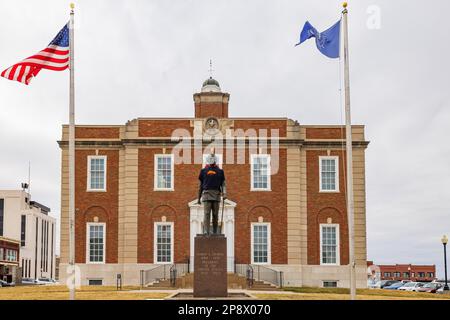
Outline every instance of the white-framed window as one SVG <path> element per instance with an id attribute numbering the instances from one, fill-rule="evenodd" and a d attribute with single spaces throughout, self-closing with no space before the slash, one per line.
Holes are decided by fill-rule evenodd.
<path id="1" fill-rule="evenodd" d="M 251 258 L 252 264 L 271 264 L 271 227 L 270 223 L 251 223 Z"/>
<path id="2" fill-rule="evenodd" d="M 340 248 L 339 243 L 339 224 L 320 224 L 320 265 L 340 265 L 340 256 L 339 252 Z"/>
<path id="3" fill-rule="evenodd" d="M 271 172 L 270 159 L 270 155 L 266 154 L 253 154 L 250 156 L 251 160 L 251 191 L 271 191 Z"/>
<path id="4" fill-rule="evenodd" d="M 174 191 L 174 154 L 155 154 L 154 165 L 154 190 L 161 191 Z"/>
<path id="5" fill-rule="evenodd" d="M 155 222 L 154 227 L 154 263 L 160 264 L 173 263 L 174 247 L 174 222 Z"/>
<path id="6" fill-rule="evenodd" d="M 339 192 L 339 158 L 336 156 L 319 156 L 319 174 L 320 192 Z"/>
<path id="7" fill-rule="evenodd" d="M 0 260 L 3 260 L 4 262 L 4 249 L 2 248 L 0 248 Z"/>
<path id="8" fill-rule="evenodd" d="M 105 263 L 106 243 L 106 223 L 87 223 L 86 248 L 86 263 L 96 264 L 100 264 Z"/>
<path id="9" fill-rule="evenodd" d="M 221 154 L 215 154 L 217 161 L 216 165 L 220 168 L 222 168 L 223 162 L 223 155 Z M 209 154 L 203 154 L 202 159 L 202 168 L 206 166 L 206 160 Z"/>
<path id="10" fill-rule="evenodd" d="M 106 191 L 106 182 L 107 160 L 107 156 L 88 156 L 88 161 L 87 184 L 87 191 Z"/>
<path id="11" fill-rule="evenodd" d="M 15 262 L 17 261 L 17 252 L 16 250 L 8 249 L 6 251 L 6 261 Z"/>

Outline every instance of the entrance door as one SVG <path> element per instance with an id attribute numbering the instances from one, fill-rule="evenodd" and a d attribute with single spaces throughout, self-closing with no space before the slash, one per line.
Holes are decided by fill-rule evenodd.
<path id="1" fill-rule="evenodd" d="M 232 201 L 227 199 L 225 202 L 225 206 L 223 216 L 223 222 L 222 233 L 224 233 L 227 240 L 227 268 L 228 272 L 234 272 L 234 233 L 235 227 L 234 210 L 237 204 Z M 203 204 L 198 204 L 196 199 L 188 203 L 190 210 L 190 261 L 191 269 L 194 270 L 194 239 L 197 234 L 201 234 L 203 231 L 204 209 Z M 219 212 L 219 225 L 220 223 L 222 208 L 222 204 L 221 202 Z"/>

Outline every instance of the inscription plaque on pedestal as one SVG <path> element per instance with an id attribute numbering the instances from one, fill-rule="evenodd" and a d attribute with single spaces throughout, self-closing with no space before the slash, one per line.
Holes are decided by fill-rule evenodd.
<path id="1" fill-rule="evenodd" d="M 224 235 L 213 235 L 209 236 L 201 235 L 197 235 L 195 238 L 194 248 L 195 253 L 194 260 L 194 280 L 193 293 L 194 297 L 227 297 L 227 250 L 226 239 Z"/>

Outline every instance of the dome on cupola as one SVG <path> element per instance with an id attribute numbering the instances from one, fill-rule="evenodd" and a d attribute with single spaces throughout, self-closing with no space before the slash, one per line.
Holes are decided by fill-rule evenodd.
<path id="1" fill-rule="evenodd" d="M 221 92 L 221 89 L 218 81 L 211 77 L 204 81 L 202 87 L 201 92 Z"/>

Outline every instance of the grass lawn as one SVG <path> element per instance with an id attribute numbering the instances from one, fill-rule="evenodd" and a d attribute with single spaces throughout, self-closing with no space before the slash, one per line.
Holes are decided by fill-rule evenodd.
<path id="1" fill-rule="evenodd" d="M 150 291 L 145 291 L 139 292 L 139 287 L 129 286 L 123 287 L 123 290 L 117 291 L 115 287 L 111 286 L 83 286 L 75 292 L 77 300 L 133 300 L 156 299 L 163 299 L 169 296 L 169 293 L 161 293 Z M 290 287 L 284 288 L 284 292 L 251 293 L 259 299 L 282 300 L 345 300 L 349 299 L 349 290 L 341 288 L 313 288 L 303 287 L 301 288 Z M 45 286 L 26 286 L 8 287 L 0 288 L 0 300 L 67 300 L 69 292 L 66 286 L 54 285 L 47 285 Z M 390 300 L 433 299 L 450 299 L 450 295 L 408 292 L 402 292 L 394 290 L 361 289 L 357 291 L 357 298 L 364 300 Z"/>
<path id="2" fill-rule="evenodd" d="M 288 287 L 283 289 L 286 291 L 296 292 L 292 293 L 287 292 L 282 294 L 274 295 L 276 294 L 254 294 L 260 299 L 304 300 L 349 300 L 349 289 L 341 288 L 316 288 L 304 287 L 300 288 Z M 357 299 L 366 300 L 413 300 L 446 299 L 450 299 L 450 295 L 424 293 L 408 292 L 393 290 L 367 289 L 357 289 Z"/>
<path id="3" fill-rule="evenodd" d="M 133 290 L 139 290 L 139 287 L 123 287 L 122 291 L 117 291 L 116 287 L 100 286 L 83 286 L 76 291 L 76 299 L 83 300 L 133 300 L 156 299 L 162 299 L 169 295 L 165 293 L 150 292 L 146 291 L 141 293 Z M 70 292 L 66 286 L 52 285 L 46 285 L 44 286 L 28 286 L 6 287 L 0 288 L 0 300 L 67 300 Z"/>

